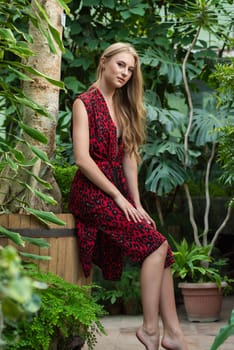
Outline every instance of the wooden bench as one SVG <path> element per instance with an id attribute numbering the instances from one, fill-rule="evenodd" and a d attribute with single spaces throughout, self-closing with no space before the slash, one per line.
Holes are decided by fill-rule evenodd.
<path id="1" fill-rule="evenodd" d="M 86 285 L 90 284 L 92 280 L 92 276 L 85 278 L 79 259 L 79 255 L 77 239 L 75 232 L 75 221 L 72 214 L 56 214 L 58 218 L 67 223 L 65 226 L 60 226 L 52 223 L 48 226 L 44 224 L 31 215 L 21 214 L 2 214 L 0 217 L 0 225 L 8 229 L 19 233 L 23 236 L 38 237 L 45 239 L 50 244 L 50 248 L 41 248 L 30 243 L 26 243 L 25 247 L 16 246 L 18 250 L 40 255 L 46 255 L 52 258 L 49 260 L 36 261 L 40 269 L 46 271 L 50 271 L 62 277 L 66 281 L 80 285 Z M 0 245 L 4 246 L 11 245 L 17 246 L 12 241 L 1 234 L 0 239 Z"/>

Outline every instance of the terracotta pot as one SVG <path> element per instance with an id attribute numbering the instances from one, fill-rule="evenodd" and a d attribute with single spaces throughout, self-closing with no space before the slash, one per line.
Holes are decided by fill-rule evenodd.
<path id="1" fill-rule="evenodd" d="M 188 320 L 194 322 L 211 322 L 219 320 L 222 306 L 222 287 L 226 287 L 226 283 L 223 283 L 221 289 L 214 283 L 179 283 L 179 288 L 181 288 L 184 301 L 185 310 L 186 310 Z"/>

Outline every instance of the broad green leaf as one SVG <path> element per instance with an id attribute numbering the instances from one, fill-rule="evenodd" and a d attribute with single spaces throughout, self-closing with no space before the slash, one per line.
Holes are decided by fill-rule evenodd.
<path id="1" fill-rule="evenodd" d="M 89 6 L 87 7 L 97 6 L 99 4 L 100 0 L 83 0 L 83 6 Z"/>
<path id="2" fill-rule="evenodd" d="M 38 161 L 38 157 L 34 156 L 36 157 L 34 157 L 30 159 L 25 159 L 22 161 L 20 161 L 18 160 L 20 164 L 20 166 L 25 168 L 26 167 L 30 167 L 34 166 L 37 161 Z"/>
<path id="3" fill-rule="evenodd" d="M 25 208 L 26 211 L 40 219 L 42 221 L 46 223 L 46 224 L 51 222 L 61 226 L 65 225 L 65 222 L 59 219 L 54 213 L 50 212 L 46 212 L 30 208 Z"/>
<path id="4" fill-rule="evenodd" d="M 142 16 L 144 16 L 145 12 L 145 5 L 143 4 L 141 5 L 139 4 L 129 9 L 130 12 L 137 15 Z"/>
<path id="5" fill-rule="evenodd" d="M 43 248 L 49 248 L 50 246 L 50 245 L 46 240 L 42 238 L 31 237 L 23 236 L 24 240 L 30 243 L 40 247 Z"/>
<path id="6" fill-rule="evenodd" d="M 49 25 L 50 30 L 53 36 L 53 38 L 57 44 L 62 53 L 65 52 L 65 49 L 60 38 L 60 35 L 58 31 L 51 25 Z"/>
<path id="7" fill-rule="evenodd" d="M 13 33 L 12 32 L 9 28 L 0 28 L 0 33 L 1 41 L 4 40 L 10 43 L 11 42 L 16 43 L 16 40 Z"/>
<path id="8" fill-rule="evenodd" d="M 32 145 L 29 145 L 29 146 L 33 152 L 34 153 L 41 159 L 45 162 L 49 164 L 50 164 L 50 162 L 46 153 L 38 148 Z"/>
<path id="9" fill-rule="evenodd" d="M 13 155 L 17 161 L 21 163 L 26 162 L 26 161 L 22 152 L 17 150 L 17 149 L 11 147 L 10 149 Z"/>
<path id="10" fill-rule="evenodd" d="M 124 20 L 126 20 L 131 16 L 130 11 L 124 10 L 126 11 L 121 11 L 120 13 Z"/>
<path id="11" fill-rule="evenodd" d="M 115 8 L 115 1 L 113 0 L 104 0 L 102 1 L 104 6 L 108 8 L 113 9 Z"/>
<path id="12" fill-rule="evenodd" d="M 42 107 L 36 103 L 24 96 L 23 97 L 19 95 L 14 95 L 14 98 L 11 100 L 15 100 L 19 105 L 25 106 L 24 105 L 30 108 L 47 117 L 51 117 L 47 111 Z"/>
<path id="13" fill-rule="evenodd" d="M 24 308 L 27 312 L 31 313 L 35 313 L 36 312 L 40 309 L 41 305 L 41 300 L 39 296 L 35 294 L 32 294 L 30 300 L 26 303 L 24 303 Z"/>
<path id="14" fill-rule="evenodd" d="M 48 45 L 52 53 L 55 54 L 57 53 L 55 46 L 53 41 L 55 41 L 61 51 L 65 51 L 63 46 L 61 38 L 60 40 L 60 35 L 58 31 L 52 26 L 50 19 L 44 9 L 37 0 L 34 0 L 35 3 L 38 9 L 37 13 L 36 11 L 36 17 L 37 15 L 40 19 L 44 19 L 47 24 L 49 28 L 49 31 L 46 30 L 44 24 L 43 26 L 43 21 L 38 21 L 38 28 L 45 37 L 46 37 Z"/>
<path id="15" fill-rule="evenodd" d="M 219 348 L 226 340 L 227 338 L 234 335 L 234 308 L 231 313 L 230 320 L 229 318 L 228 324 L 221 327 L 218 334 L 217 334 L 211 347 L 210 350 L 215 350 Z"/>
<path id="16" fill-rule="evenodd" d="M 11 169 L 15 172 L 17 172 L 18 168 L 17 162 L 16 164 L 7 153 L 6 155 L 5 153 L 5 158 Z"/>
<path id="17" fill-rule="evenodd" d="M 22 304 L 27 302 L 29 301 L 31 297 L 32 287 L 31 279 L 29 277 L 25 276 L 21 276 L 21 278 L 19 279 L 13 279 L 9 281 L 8 288 L 8 296 L 12 299 Z"/>
<path id="18" fill-rule="evenodd" d="M 20 79 L 24 81 L 32 81 L 34 80 L 27 75 L 18 70 L 17 70 L 12 67 L 8 66 L 9 71 L 11 71 L 15 73 L 18 77 Z"/>
<path id="19" fill-rule="evenodd" d="M 20 62 L 14 61 L 15 62 L 5 61 L 7 64 L 18 68 L 23 70 L 33 75 L 39 76 L 42 77 L 48 81 L 52 84 L 62 89 L 64 89 L 64 85 L 62 81 L 60 81 L 53 79 L 46 75 L 40 72 L 36 69 L 32 67 L 25 65 Z"/>
<path id="20" fill-rule="evenodd" d="M 49 189 L 53 188 L 52 187 L 52 185 L 48 182 L 44 180 L 38 176 L 36 175 L 31 171 L 25 168 L 24 167 L 24 171 L 28 173 L 28 174 L 34 178 L 41 184 L 46 188 Z"/>
<path id="21" fill-rule="evenodd" d="M 18 319 L 22 316 L 22 306 L 18 303 L 9 297 L 7 296 L 3 298 L 2 303 L 2 309 L 3 313 L 10 321 L 14 321 Z M 2 345 L 5 345 L 5 341 L 4 344 Z M 1 342 L 0 344 L 1 346 Z"/>
<path id="22" fill-rule="evenodd" d="M 72 0 L 64 0 L 66 1 L 60 0 L 56 0 L 59 4 L 61 7 L 62 8 L 65 10 L 66 14 L 70 14 L 70 9 L 66 4 L 70 2 Z"/>
<path id="23" fill-rule="evenodd" d="M 69 76 L 64 79 L 64 82 L 67 88 L 73 91 L 76 91 L 77 93 L 83 91 L 85 88 L 84 84 L 81 83 L 83 82 L 80 82 L 77 78 L 72 76 L 70 78 Z"/>
<path id="24" fill-rule="evenodd" d="M 155 192 L 160 196 L 171 192 L 175 188 L 179 185 L 184 184 L 187 175 L 183 167 L 174 161 L 168 160 L 157 160 L 157 162 L 154 162 L 151 167 L 147 168 L 147 177 L 145 183 L 146 189 L 150 191 Z"/>
<path id="25" fill-rule="evenodd" d="M 30 253 L 22 252 L 20 252 L 20 255 L 24 256 L 25 258 L 29 258 L 34 260 L 38 260 L 47 261 L 51 260 L 51 257 L 49 256 L 44 256 Z"/>
<path id="26" fill-rule="evenodd" d="M 20 234 L 16 232 L 10 231 L 2 226 L 0 226 L 0 233 L 4 235 L 10 239 L 15 243 L 18 245 L 23 246 L 25 246 L 25 243 Z"/>
<path id="27" fill-rule="evenodd" d="M 19 122 L 19 126 L 24 130 L 24 132 L 34 139 L 42 143 L 47 144 L 48 142 L 48 140 L 44 134 L 37 130 L 28 126 L 22 122 Z"/>
<path id="28" fill-rule="evenodd" d="M 52 196 L 48 195 L 45 194 L 40 191 L 36 190 L 32 191 L 40 198 L 45 202 L 52 205 L 56 205 L 57 203 L 57 202 Z"/>
<path id="29" fill-rule="evenodd" d="M 170 108 L 170 109 L 174 110 L 178 110 L 180 112 L 184 115 L 187 115 L 188 113 L 188 107 L 185 98 L 182 94 L 183 93 L 167 93 L 166 91 L 165 96 L 167 99 L 168 104 Z"/>
<path id="30" fill-rule="evenodd" d="M 5 47 L 5 51 L 8 51 L 13 53 L 17 56 L 21 58 L 27 58 L 33 55 L 33 51 L 29 49 L 29 48 L 26 43 L 19 41 L 17 41 L 17 44 L 10 45 L 7 47 Z"/>

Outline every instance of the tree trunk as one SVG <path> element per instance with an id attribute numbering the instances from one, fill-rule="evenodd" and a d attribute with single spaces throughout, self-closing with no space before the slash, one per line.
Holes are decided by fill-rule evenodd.
<path id="1" fill-rule="evenodd" d="M 18 171 L 17 177 L 13 183 L 8 181 L 1 181 L 0 192 L 0 204 L 12 212 L 19 212 L 21 207 L 22 201 L 29 207 L 46 211 L 61 212 L 61 194 L 53 175 L 51 167 L 39 159 L 35 165 L 30 170 L 37 176 L 46 181 L 51 185 L 51 189 L 45 189 L 37 180 L 22 169 Z M 53 158 L 56 145 L 55 141 L 59 104 L 59 88 L 53 85 L 46 80 L 40 77 L 31 76 L 32 80 L 23 82 L 23 91 L 26 96 L 46 109 L 51 114 L 52 118 L 45 117 L 26 107 L 24 108 L 23 117 L 24 124 L 41 132 L 48 138 L 48 144 L 43 144 L 24 133 L 22 135 L 23 140 L 45 152 L 50 160 Z M 53 79 L 60 80 L 61 62 L 61 50 L 56 46 L 57 52 L 56 54 L 51 53 L 47 40 L 31 22 L 29 28 L 29 33 L 33 39 L 30 48 L 35 54 L 28 59 L 27 65 L 30 66 Z M 61 23 L 62 9 L 56 0 L 37 0 L 45 10 L 53 27 L 62 35 L 62 27 Z M 19 182 L 25 183 L 35 189 L 52 196 L 59 203 L 55 206 L 47 203 L 37 197 L 29 190 L 24 188 Z M 31 159 L 35 156 L 26 144 L 19 142 L 15 147 L 22 152 L 27 160 Z M 3 174 L 9 179 L 14 175 L 11 168 L 5 168 Z M 31 1 L 32 13 L 36 13 L 37 9 L 33 0 Z M 45 22 L 45 31 L 47 31 Z"/>

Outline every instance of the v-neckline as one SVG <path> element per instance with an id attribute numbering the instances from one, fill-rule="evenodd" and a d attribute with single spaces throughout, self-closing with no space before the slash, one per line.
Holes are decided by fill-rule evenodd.
<path id="1" fill-rule="evenodd" d="M 113 119 L 111 115 L 109 107 L 107 102 L 104 96 L 100 90 L 101 89 L 96 88 L 97 92 L 98 91 L 105 103 L 106 108 L 108 112 L 109 117 L 115 129 L 115 130 L 117 141 L 122 137 L 120 130 L 119 130 L 117 125 L 115 121 Z"/>

